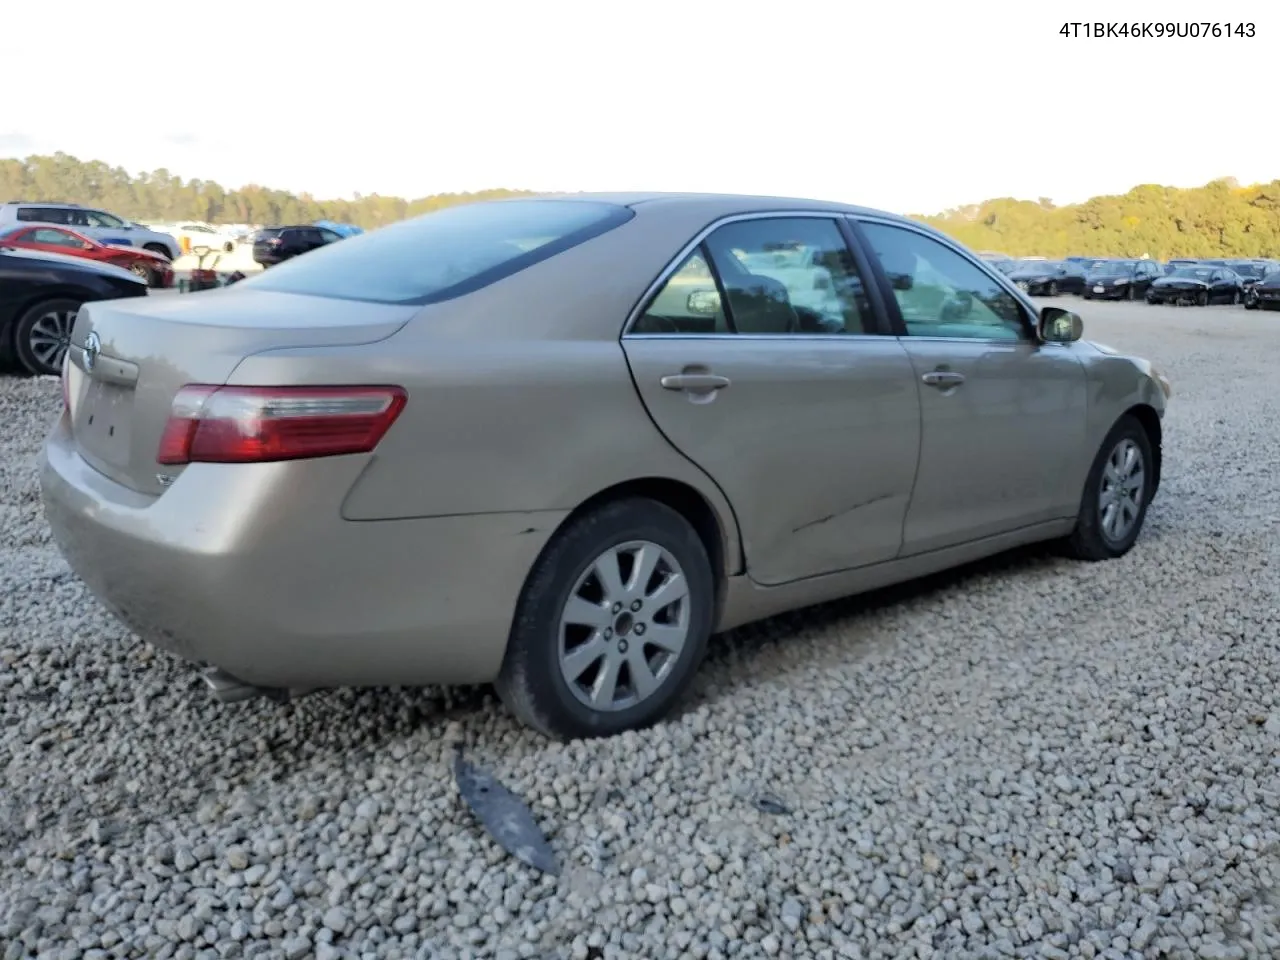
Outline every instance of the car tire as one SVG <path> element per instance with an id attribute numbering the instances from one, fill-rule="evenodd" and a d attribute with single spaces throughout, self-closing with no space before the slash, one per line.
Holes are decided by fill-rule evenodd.
<path id="1" fill-rule="evenodd" d="M 1196 295 L 1195 303 L 1199 306 L 1207 306 L 1209 303 L 1209 295 L 1208 291 L 1202 291 Z"/>
<path id="2" fill-rule="evenodd" d="M 1244 302 L 1244 306 L 1246 310 L 1256 310 L 1258 307 L 1258 301 L 1253 298 L 1246 298 Z"/>
<path id="3" fill-rule="evenodd" d="M 549 543 L 528 576 L 517 607 L 504 660 L 495 687 L 504 704 L 520 721 L 545 735 L 559 739 L 598 737 L 651 726 L 669 713 L 686 692 L 703 657 L 713 625 L 716 581 L 706 548 L 690 523 L 668 506 L 646 498 L 627 498 L 602 504 L 571 520 Z M 587 685 L 596 688 L 611 669 L 617 692 L 638 697 L 632 664 L 653 665 L 653 655 L 658 655 L 656 688 L 632 702 L 625 696 L 600 709 L 588 703 Z M 658 566 L 647 584 L 623 581 L 636 576 L 636 566 L 626 562 L 629 550 L 644 549 Z M 645 609 L 642 602 L 673 583 L 682 575 L 687 593 L 657 608 Z M 671 631 L 672 642 L 681 637 L 678 651 L 663 658 L 663 648 L 651 646 L 657 626 Z M 611 592 L 594 570 L 611 565 L 619 575 Z M 594 621 L 594 627 L 570 620 L 569 608 L 576 605 L 580 617 Z M 569 655 L 582 650 L 575 663 Z M 636 642 L 644 630 L 649 639 Z"/>
<path id="4" fill-rule="evenodd" d="M 1090 293 L 1082 291 L 1081 296 L 1082 299 L 1087 301 L 1092 299 L 1092 295 Z"/>
<path id="5" fill-rule="evenodd" d="M 1154 459 L 1150 438 L 1141 423 L 1133 415 L 1125 414 L 1113 427 L 1102 444 L 1087 477 L 1075 528 L 1064 543 L 1065 553 L 1076 559 L 1091 562 L 1119 558 L 1130 550 L 1142 530 L 1147 510 L 1155 491 Z M 1133 479 L 1134 472 L 1122 475 L 1117 481 L 1116 463 L 1125 461 L 1130 450 L 1137 456 L 1137 466 L 1141 471 L 1140 499 L 1127 527 L 1108 532 L 1109 506 L 1114 506 L 1124 516 L 1123 506 L 1126 499 L 1132 504 L 1132 497 L 1112 497 L 1116 483 L 1126 484 Z M 1124 490 L 1134 491 L 1125 485 Z"/>
<path id="6" fill-rule="evenodd" d="M 149 244 L 144 244 L 143 249 L 161 256 L 166 260 L 172 262 L 173 258 L 170 251 L 162 244 L 154 243 Z"/>
<path id="7" fill-rule="evenodd" d="M 65 335 L 68 342 L 75 319 L 82 304 L 74 300 L 59 298 L 38 303 L 27 309 L 19 318 L 14 328 L 13 350 L 19 364 L 31 375 L 59 375 L 61 371 L 61 361 L 66 349 L 65 345 L 50 360 L 46 360 L 46 348 L 50 334 L 65 327 Z"/>
<path id="8" fill-rule="evenodd" d="M 1242 299 L 1240 292 L 1237 290 L 1233 291 L 1231 305 L 1235 306 L 1240 304 Z"/>
<path id="9" fill-rule="evenodd" d="M 136 263 L 127 268 L 129 272 L 144 280 L 148 287 L 155 286 L 155 274 L 146 264 L 140 263 Z"/>
<path id="10" fill-rule="evenodd" d="M 1054 297 L 1058 295 L 1059 291 L 1056 281 L 1051 281 L 1048 287 L 1047 296 Z"/>
<path id="11" fill-rule="evenodd" d="M 1137 289 L 1131 284 L 1128 288 L 1126 298 L 1130 301 L 1136 301 L 1139 297 Z"/>

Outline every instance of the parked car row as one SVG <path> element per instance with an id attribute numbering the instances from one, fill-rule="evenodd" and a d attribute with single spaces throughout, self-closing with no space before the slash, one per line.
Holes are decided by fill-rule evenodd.
<path id="1" fill-rule="evenodd" d="M 1143 300 L 1151 304 L 1242 304 L 1248 309 L 1280 309 L 1280 262 L 1268 259 L 1205 259 L 1175 258 L 1163 263 L 1149 259 L 1068 257 L 1058 261 L 1035 256 L 1016 259 L 997 253 L 985 252 L 980 255 L 1016 283 L 1022 290 L 1036 296 L 1078 295 L 1084 299 Z"/>

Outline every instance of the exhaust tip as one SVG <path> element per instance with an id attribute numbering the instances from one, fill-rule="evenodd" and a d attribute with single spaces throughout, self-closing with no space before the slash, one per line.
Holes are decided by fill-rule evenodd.
<path id="1" fill-rule="evenodd" d="M 220 703 L 236 703 L 264 697 L 280 702 L 289 699 L 289 691 L 282 689 L 256 686 L 239 679 L 218 667 L 211 667 L 201 671 L 200 675 L 213 698 Z"/>

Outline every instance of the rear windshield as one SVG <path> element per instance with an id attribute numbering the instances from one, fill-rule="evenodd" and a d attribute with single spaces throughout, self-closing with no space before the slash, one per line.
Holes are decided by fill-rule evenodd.
<path id="1" fill-rule="evenodd" d="M 382 303 L 425 304 L 465 295 L 629 221 L 635 215 L 627 207 L 592 201 L 540 199 L 482 202 L 459 205 L 339 241 L 277 265 L 240 284 L 264 290 Z"/>

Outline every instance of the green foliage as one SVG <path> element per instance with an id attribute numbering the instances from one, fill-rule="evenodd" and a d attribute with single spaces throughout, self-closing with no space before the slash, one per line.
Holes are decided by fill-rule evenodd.
<path id="1" fill-rule="evenodd" d="M 1149 256 L 1156 259 L 1175 257 L 1252 257 L 1280 255 L 1280 180 L 1241 188 L 1233 178 L 1221 178 L 1199 188 L 1185 189 L 1141 184 L 1122 196 L 1099 196 L 1079 204 L 1055 207 L 1042 198 L 1039 202 L 999 199 L 916 218 L 936 227 L 973 249 L 998 251 L 1017 256 Z"/>
<path id="2" fill-rule="evenodd" d="M 410 201 L 401 198 L 357 195 L 354 200 L 323 200 L 253 185 L 231 191 L 212 181 L 184 180 L 164 169 L 132 176 L 126 170 L 97 161 L 83 161 L 62 152 L 49 156 L 31 156 L 22 160 L 0 159 L 0 202 L 11 200 L 67 202 L 98 206 L 117 214 L 137 220 L 194 220 L 218 223 L 287 224 L 329 219 L 371 228 L 459 203 L 528 195 L 529 191 L 495 189 L 472 193 L 437 194 Z"/>

